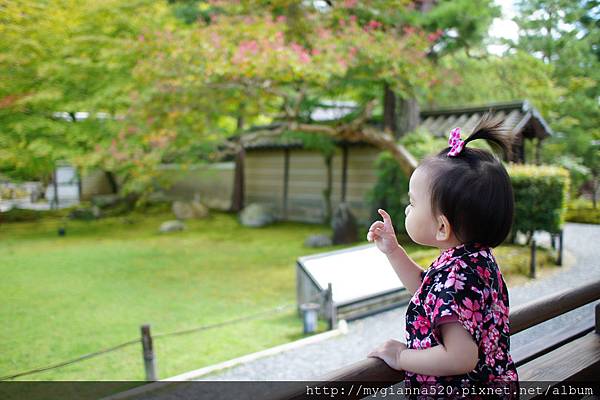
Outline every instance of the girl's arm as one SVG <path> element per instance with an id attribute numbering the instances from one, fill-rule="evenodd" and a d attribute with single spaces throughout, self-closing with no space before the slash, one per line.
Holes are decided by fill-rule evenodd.
<path id="1" fill-rule="evenodd" d="M 426 349 L 408 349 L 402 350 L 398 358 L 399 367 L 403 370 L 425 375 L 442 376 L 465 374 L 475 369 L 478 362 L 478 346 L 470 335 L 459 322 L 454 322 L 450 323 L 446 323 L 440 326 L 443 344 Z"/>
<path id="2" fill-rule="evenodd" d="M 397 241 L 390 216 L 385 210 L 379 208 L 378 212 L 382 217 L 384 221 L 377 221 L 372 224 L 367 235 L 367 240 L 375 242 L 377 246 L 387 257 L 396 274 L 402 282 L 405 287 L 411 294 L 415 293 L 422 283 L 421 276 L 422 268 L 411 259 Z"/>
<path id="3" fill-rule="evenodd" d="M 410 258 L 402 247 L 398 245 L 397 249 L 386 255 L 395 272 L 407 290 L 413 295 L 421 285 L 422 281 L 421 276 L 423 269 Z"/>

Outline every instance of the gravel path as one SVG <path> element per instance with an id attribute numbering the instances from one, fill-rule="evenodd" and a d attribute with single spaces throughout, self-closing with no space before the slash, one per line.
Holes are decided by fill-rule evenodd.
<path id="1" fill-rule="evenodd" d="M 365 318 L 350 322 L 348 334 L 276 355 L 260 359 L 207 376 L 198 380 L 311 380 L 331 371 L 365 358 L 367 353 L 375 347 L 390 338 L 404 339 L 404 320 L 406 306 Z M 567 223 L 564 231 L 565 249 L 576 257 L 575 265 L 546 278 L 537 280 L 509 288 L 510 306 L 513 307 L 566 288 L 580 285 L 583 278 L 596 279 L 600 278 L 600 263 L 598 259 L 600 247 L 600 226 L 594 225 Z M 586 313 L 593 313 L 594 302 L 548 322 L 543 323 L 511 337 L 511 348 L 515 349 L 527 343 L 528 339 L 535 338 L 550 332 L 554 329 L 576 323 Z M 548 238 L 541 234 L 536 235 L 538 242 L 543 243 Z"/>

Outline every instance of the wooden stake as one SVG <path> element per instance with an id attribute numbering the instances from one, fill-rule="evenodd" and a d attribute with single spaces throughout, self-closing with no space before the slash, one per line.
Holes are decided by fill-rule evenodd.
<path id="1" fill-rule="evenodd" d="M 536 276 L 536 241 L 533 237 L 531 240 L 531 248 L 530 269 L 530 278 L 535 278 Z"/>
<path id="2" fill-rule="evenodd" d="M 157 381 L 156 364 L 155 358 L 153 350 L 153 344 L 149 324 L 141 325 L 141 327 L 143 354 L 144 365 L 146 377 L 146 381 Z"/>
<path id="3" fill-rule="evenodd" d="M 327 306 L 329 317 L 329 329 L 332 330 L 336 328 L 337 326 L 337 314 L 335 305 L 333 299 L 332 285 L 330 281 L 328 284 L 327 295 Z"/>
<path id="4" fill-rule="evenodd" d="M 557 265 L 562 266 L 563 252 L 563 230 L 561 229 L 558 236 L 559 241 L 558 248 Z"/>

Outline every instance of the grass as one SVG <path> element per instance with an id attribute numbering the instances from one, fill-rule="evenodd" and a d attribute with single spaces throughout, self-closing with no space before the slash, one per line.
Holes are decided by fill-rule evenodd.
<path id="1" fill-rule="evenodd" d="M 127 218 L 115 217 L 94 221 L 68 221 L 66 237 L 59 237 L 56 232 L 61 223 L 60 218 L 0 225 L 0 318 L 3 322 L 0 328 L 0 377 L 52 364 L 138 338 L 141 324 L 150 323 L 154 335 L 219 323 L 286 304 L 288 308 L 261 318 L 188 334 L 156 338 L 154 342 L 159 377 L 164 378 L 301 338 L 303 325 L 295 310 L 295 261 L 299 256 L 337 249 L 345 246 L 311 249 L 303 247 L 304 239 L 310 234 L 331 232 L 327 226 L 292 223 L 280 223 L 264 228 L 256 229 L 241 227 L 233 215 L 215 212 L 209 220 L 188 221 L 186 231 L 162 235 L 156 232 L 161 222 L 172 217 L 163 213 L 155 215 L 134 214 Z M 24 380 L 144 380 L 144 375 L 140 344 L 136 344 L 82 362 L 20 378 Z M 528 271 L 528 248 L 510 247 L 497 249 L 496 254 L 504 274 Z M 403 243 L 408 252 L 425 268 L 439 254 L 438 250 Z M 326 329 L 323 321 L 319 329 Z"/>

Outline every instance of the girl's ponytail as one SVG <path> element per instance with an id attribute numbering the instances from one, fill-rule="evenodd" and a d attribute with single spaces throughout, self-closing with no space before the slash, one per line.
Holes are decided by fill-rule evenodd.
<path id="1" fill-rule="evenodd" d="M 464 142 L 465 145 L 471 141 L 479 139 L 484 139 L 488 141 L 496 151 L 500 150 L 508 161 L 512 158 L 512 149 L 513 139 L 510 130 L 503 126 L 503 118 L 495 117 L 491 113 L 487 112 L 481 119 L 475 127 L 470 135 Z"/>

